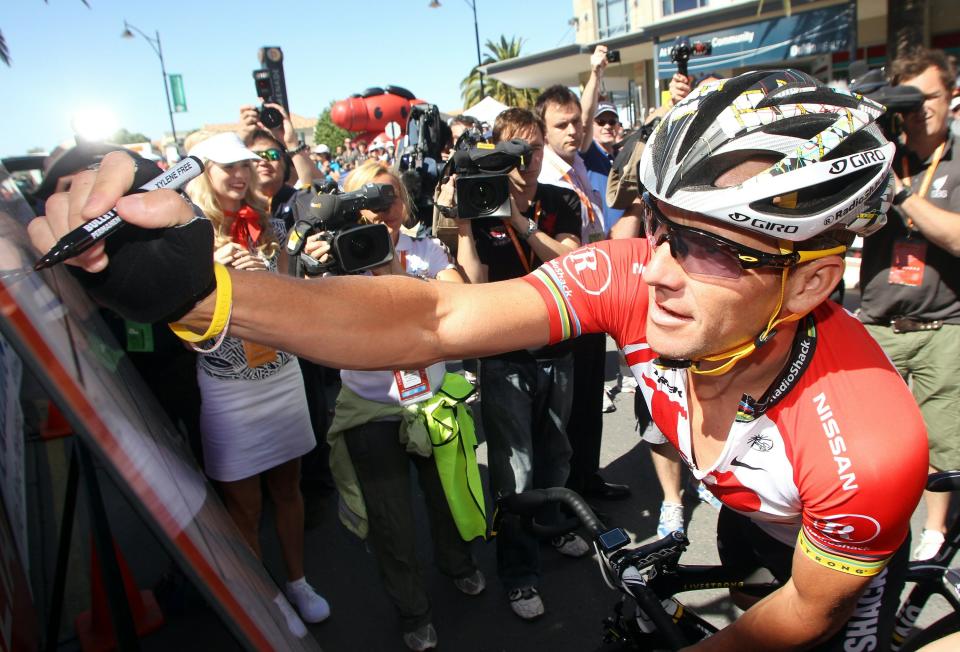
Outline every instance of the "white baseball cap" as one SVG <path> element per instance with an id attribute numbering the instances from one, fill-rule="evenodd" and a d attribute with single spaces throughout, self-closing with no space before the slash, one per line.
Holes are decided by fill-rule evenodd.
<path id="1" fill-rule="evenodd" d="M 225 165 L 246 160 L 254 161 L 259 160 L 259 156 L 246 147 L 238 135 L 232 132 L 225 132 L 210 137 L 193 146 L 187 154 L 206 160 Z"/>
<path id="2" fill-rule="evenodd" d="M 313 153 L 320 154 L 330 153 L 330 150 L 328 146 L 324 144 L 319 144 L 313 147 Z"/>

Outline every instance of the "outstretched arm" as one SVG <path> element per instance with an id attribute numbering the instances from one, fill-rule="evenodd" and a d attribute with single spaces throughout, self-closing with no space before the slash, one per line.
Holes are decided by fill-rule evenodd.
<path id="1" fill-rule="evenodd" d="M 581 100 L 583 135 L 579 148 L 580 152 L 586 152 L 593 141 L 594 115 L 598 104 L 599 86 L 607 64 L 607 45 L 598 45 L 590 58 L 591 73 L 582 93 Z"/>
<path id="2" fill-rule="evenodd" d="M 543 345 L 548 341 L 548 317 L 546 307 L 535 289 L 522 280 L 471 286 L 398 277 L 339 277 L 310 280 L 295 279 L 271 274 L 254 274 L 230 270 L 234 294 L 230 334 L 302 355 L 334 367 L 361 369 L 384 368 L 411 368 L 442 359 L 479 356 Z M 49 214 L 30 223 L 29 231 L 35 247 L 46 252 L 63 234 L 116 205 L 120 216 L 131 224 L 154 229 L 184 224 L 193 218 L 193 209 L 172 191 L 157 191 L 120 198 L 132 185 L 134 169 L 132 159 L 124 154 L 106 156 L 100 170 L 81 173 L 68 194 L 55 195 L 48 204 Z M 201 333 L 211 322 L 216 293 L 201 300 L 180 322 Z M 71 261 L 89 272 L 111 273 L 102 243 Z M 135 273 L 151 274 L 151 265 L 144 263 Z"/>

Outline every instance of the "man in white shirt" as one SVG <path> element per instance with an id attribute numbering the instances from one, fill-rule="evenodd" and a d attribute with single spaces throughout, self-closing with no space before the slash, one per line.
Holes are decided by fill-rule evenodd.
<path id="1" fill-rule="evenodd" d="M 575 191 L 581 203 L 581 244 L 589 244 L 604 239 L 606 234 L 602 196 L 591 184 L 580 152 L 592 143 L 592 126 L 588 130 L 584 121 L 591 122 L 596 108 L 591 105 L 585 113 L 576 95 L 565 86 L 555 85 L 544 90 L 535 102 L 535 110 L 545 124 L 545 145 L 539 183 L 567 188 Z M 577 340 L 574 346 L 574 390 L 567 432 L 572 450 L 570 473 L 567 486 L 588 497 L 607 499 L 626 498 L 629 494 L 629 486 L 607 483 L 599 474 L 603 406 L 606 339 L 604 335 L 588 335 Z M 599 79 L 606 64 L 606 46 L 598 46 L 591 58 L 591 75 L 582 92 L 595 106 Z"/>

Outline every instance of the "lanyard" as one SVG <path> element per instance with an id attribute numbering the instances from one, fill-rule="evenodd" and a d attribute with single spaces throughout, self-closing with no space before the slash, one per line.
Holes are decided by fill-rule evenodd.
<path id="1" fill-rule="evenodd" d="M 589 224 L 593 224 L 596 220 L 596 217 L 591 200 L 584 192 L 574 178 L 569 172 L 575 169 L 571 166 L 566 172 L 562 170 L 554 160 L 549 161 L 556 171 L 561 173 L 563 180 L 571 186 L 578 196 L 582 205 L 587 212 Z"/>
<path id="2" fill-rule="evenodd" d="M 595 223 L 596 218 L 592 202 L 586 195 L 576 182 L 575 183 L 568 172 L 563 174 L 563 179 L 570 184 L 578 196 L 588 215 L 588 219 L 591 224 Z"/>
<path id="3" fill-rule="evenodd" d="M 932 182 L 932 178 L 940 161 L 947 141 L 943 141 L 936 149 L 933 154 L 931 162 L 926 171 L 919 190 L 917 194 L 920 198 L 925 198 Z M 902 160 L 902 165 L 903 177 L 901 181 L 907 188 L 911 187 L 912 182 L 909 168 L 908 157 L 904 156 Z M 907 228 L 913 230 L 913 220 L 907 215 Z"/>
<path id="4" fill-rule="evenodd" d="M 521 245 L 515 231 L 506 219 L 503 222 L 507 230 L 509 236 L 514 246 L 520 261 L 526 273 L 530 273 L 535 255 L 531 246 L 529 262 L 524 253 Z M 533 221 L 538 225 L 541 212 L 541 202 L 537 201 L 535 208 Z"/>

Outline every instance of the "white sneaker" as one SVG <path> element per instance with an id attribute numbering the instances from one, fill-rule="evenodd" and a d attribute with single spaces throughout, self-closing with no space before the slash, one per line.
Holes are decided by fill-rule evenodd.
<path id="1" fill-rule="evenodd" d="M 914 560 L 923 561 L 934 558 L 940 550 L 945 540 L 945 536 L 941 532 L 924 529 L 921 534 L 919 542 L 914 551 Z"/>
<path id="2" fill-rule="evenodd" d="M 629 394 L 635 393 L 638 388 L 638 383 L 636 379 L 632 376 L 623 376 L 620 382 L 620 393 Z"/>
<path id="3" fill-rule="evenodd" d="M 517 589 L 510 591 L 508 595 L 510 606 L 514 613 L 525 620 L 532 620 L 544 614 L 544 606 L 536 588 L 532 587 L 524 587 L 526 588 Z"/>
<path id="4" fill-rule="evenodd" d="M 590 546 L 581 536 L 575 533 L 569 533 L 553 539 L 550 542 L 557 551 L 566 556 L 577 558 L 587 555 L 590 551 Z"/>
<path id="5" fill-rule="evenodd" d="M 611 398 L 610 391 L 606 388 L 603 394 L 602 413 L 611 413 L 616 411 L 616 406 Z"/>
<path id="6" fill-rule="evenodd" d="M 321 596 L 306 582 L 304 577 L 286 584 L 286 596 L 297 609 L 302 619 L 308 623 L 320 623 L 330 616 L 330 607 L 326 600 Z"/>
<path id="7" fill-rule="evenodd" d="M 407 648 L 415 652 L 422 652 L 436 648 L 438 641 L 437 633 L 431 622 L 412 632 L 405 632 L 402 636 L 403 641 Z"/>
<path id="8" fill-rule="evenodd" d="M 657 537 L 662 538 L 667 536 L 674 531 L 684 531 L 683 506 L 680 504 L 663 501 L 661 506 L 657 531 Z"/>
<path id="9" fill-rule="evenodd" d="M 283 615 L 288 629 L 295 638 L 303 638 L 307 636 L 308 632 L 303 622 L 282 593 L 278 593 L 273 600 Z"/>

